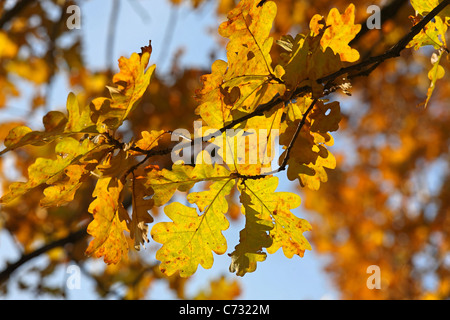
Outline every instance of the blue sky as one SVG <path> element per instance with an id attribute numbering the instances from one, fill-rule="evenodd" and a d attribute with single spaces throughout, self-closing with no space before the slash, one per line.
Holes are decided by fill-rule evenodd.
<path id="1" fill-rule="evenodd" d="M 216 28 L 224 18 L 216 19 L 214 1 L 209 2 L 197 11 L 191 11 L 188 5 L 179 7 L 174 14 L 167 1 L 155 0 L 140 1 L 136 0 L 121 0 L 120 12 L 116 27 L 115 47 L 111 55 L 116 62 L 121 55 L 128 56 L 152 40 L 153 52 L 151 62 L 157 64 L 157 72 L 166 72 L 176 48 L 182 47 L 186 50 L 181 61 L 183 65 L 198 66 L 210 70 L 210 53 L 213 48 L 220 48 L 214 37 L 218 37 Z M 303 258 L 295 257 L 291 259 L 286 258 L 281 250 L 267 257 L 266 261 L 259 263 L 256 272 L 238 278 L 227 270 L 231 259 L 226 254 L 219 256 L 215 255 L 214 267 L 206 271 L 200 267 L 187 286 L 187 296 L 192 296 L 202 289 L 208 288 L 209 281 L 223 275 L 230 279 L 236 278 L 241 284 L 242 290 L 241 299 L 331 299 L 339 297 L 323 268 L 327 257 L 316 255 L 314 250 L 306 252 Z M 107 0 L 92 0 L 84 2 L 81 8 L 82 28 L 73 32 L 83 33 L 85 60 L 91 69 L 100 69 L 112 63 L 106 60 L 106 52 L 107 32 L 113 1 Z M 0 270 L 6 260 L 15 261 L 19 257 L 10 239 L 0 232 Z M 64 107 L 69 90 L 63 81 L 57 81 L 52 91 L 50 106 L 54 109 L 60 109 Z M 93 285 L 86 277 L 82 277 L 81 289 L 68 291 L 69 299 L 94 299 Z M 148 298 L 153 299 L 171 299 L 175 297 L 163 281 L 152 285 Z M 237 224 L 233 224 L 223 233 L 228 241 L 228 252 L 232 252 L 239 239 L 239 232 L 243 227 L 244 220 Z M 166 36 L 168 22 L 173 15 L 177 16 L 172 40 L 168 42 Z M 279 174 L 280 182 L 278 191 L 288 191 L 293 185 Z M 11 287 L 9 298 L 34 298 Z M 55 276 L 55 281 L 63 281 L 68 276 L 62 268 Z M 25 271 L 30 268 L 30 264 L 18 270 L 14 277 L 27 277 Z M 301 207 L 294 212 L 297 216 L 308 219 L 307 213 L 301 211 Z M 217 58 L 226 59 L 225 51 L 222 47 Z M 40 126 L 42 114 L 35 114 L 36 120 Z M 91 264 L 92 269 L 98 267 L 100 260 Z M 32 263 L 44 263 L 40 257 Z M 21 117 L 20 111 L 15 111 L 15 117 Z"/>

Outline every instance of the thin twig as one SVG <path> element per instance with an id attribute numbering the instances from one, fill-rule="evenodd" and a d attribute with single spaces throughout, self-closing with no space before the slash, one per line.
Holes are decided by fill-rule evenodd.
<path id="1" fill-rule="evenodd" d="M 112 69 L 112 67 L 114 63 L 113 58 L 114 44 L 115 42 L 116 28 L 118 24 L 118 18 L 120 6 L 120 0 L 115 0 L 112 4 L 112 9 L 109 21 L 108 34 L 107 38 L 106 51 L 105 58 L 107 67 L 109 64 L 109 69 Z"/>
<path id="2" fill-rule="evenodd" d="M 269 175 L 275 174 L 285 170 L 293 147 L 298 136 L 306 122 L 307 117 L 311 111 L 314 107 L 318 99 L 314 99 L 308 108 L 302 116 L 302 118 L 297 127 L 286 150 L 285 156 L 281 165 L 276 170 L 262 174 L 258 175 L 247 175 L 235 174 L 236 177 L 241 179 L 245 181 L 249 179 L 259 179 L 264 178 Z"/>
<path id="3" fill-rule="evenodd" d="M 70 234 L 64 238 L 54 241 L 43 246 L 29 253 L 22 255 L 22 257 L 14 263 L 8 265 L 0 274 L 0 285 L 7 280 L 13 272 L 27 262 L 55 248 L 63 246 L 70 243 L 74 243 L 84 238 L 87 234 L 86 227 L 79 230 Z"/>
<path id="4" fill-rule="evenodd" d="M 387 21 L 393 18 L 394 18 L 397 13 L 408 1 L 406 0 L 393 0 L 388 4 L 381 9 L 380 12 L 380 24 L 382 25 Z M 351 46 L 357 42 L 362 37 L 368 32 L 372 29 L 369 29 L 365 19 L 365 21 L 359 24 L 361 24 L 361 29 L 354 39 L 350 41 L 349 45 Z"/>
<path id="5" fill-rule="evenodd" d="M 159 52 L 160 53 L 157 60 L 159 65 L 161 66 L 164 64 L 165 60 L 169 55 L 169 51 L 170 47 L 175 31 L 177 23 L 178 17 L 178 7 L 174 5 L 171 9 L 170 15 L 167 24 L 163 40 L 164 44 L 162 47 L 164 50 Z"/>
<path id="6" fill-rule="evenodd" d="M 303 115 L 301 120 L 286 150 L 286 153 L 282 163 L 279 167 L 278 172 L 285 170 L 288 161 L 290 156 L 290 153 L 297 138 L 306 121 L 306 119 L 310 111 L 311 111 L 318 100 L 316 97 Z"/>

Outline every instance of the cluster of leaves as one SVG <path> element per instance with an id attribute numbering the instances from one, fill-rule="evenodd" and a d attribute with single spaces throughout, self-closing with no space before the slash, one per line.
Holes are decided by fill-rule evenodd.
<path id="1" fill-rule="evenodd" d="M 70 93 L 67 100 L 67 112 L 51 111 L 43 119 L 45 131 L 35 131 L 25 126 L 14 127 L 5 138 L 5 148 L 0 155 L 29 145 L 54 148 L 52 158 L 37 158 L 28 168 L 28 181 L 12 183 L 0 202 L 6 206 L 16 206 L 19 197 L 27 193 L 42 192 L 40 203 L 42 207 L 59 207 L 73 202 L 76 194 L 92 177 L 97 181 L 87 210 L 93 218 L 86 231 L 93 236 L 85 254 L 103 258 L 106 263 L 114 265 L 126 257 L 130 246 L 126 233 L 130 235 L 137 250 L 148 241 L 149 225 L 154 221 L 149 211 L 161 206 L 171 222 L 159 222 L 153 226 L 150 233 L 154 241 L 163 244 L 156 254 L 161 272 L 169 276 L 179 273 L 183 278 L 194 274 L 198 267 L 211 268 L 214 254 L 224 254 L 227 250 L 227 241 L 221 233 L 230 226 L 226 215 L 230 210 L 229 200 L 237 191 L 245 224 L 231 257 L 230 271 L 241 276 L 256 269 L 256 265 L 281 247 L 286 257 L 301 256 L 312 248 L 303 233 L 311 229 L 311 224 L 292 213 L 300 204 L 300 196 L 291 192 L 276 192 L 279 179 L 273 175 L 286 169 L 289 180 L 298 180 L 310 198 L 328 178 L 328 169 L 336 168 L 336 159 L 328 148 L 335 142 L 330 132 L 337 131 L 342 118 L 339 102 L 329 102 L 325 97 L 338 89 L 349 95 L 350 79 L 371 72 L 370 66 L 378 66 L 385 58 L 366 64 L 358 62 L 360 53 L 349 44 L 362 28 L 355 21 L 355 7 L 351 3 L 342 14 L 336 9 L 331 9 L 326 17 L 312 15 L 307 34 L 279 37 L 274 46 L 274 37 L 271 32 L 277 13 L 277 5 L 271 1 L 242 0 L 227 16 L 228 20 L 220 25 L 219 34 L 227 39 L 227 61 L 217 60 L 212 65 L 210 74 L 202 76 L 202 87 L 195 93 L 198 104 L 195 111 L 204 125 L 198 130 L 202 141 L 215 143 L 218 156 L 228 159 L 227 165 L 213 164 L 209 154 L 204 151 L 196 154 L 195 165 L 177 162 L 166 168 L 161 168 L 152 160 L 160 156 L 170 156 L 174 145 L 164 145 L 163 140 L 171 135 L 171 131 L 161 129 L 138 132 L 139 138 L 124 142 L 121 133 L 125 120 L 131 120 L 138 111 L 155 69 L 154 65 L 148 67 L 152 50 L 150 45 L 142 48 L 141 52 L 119 60 L 119 72 L 113 78 L 114 87 L 107 87 L 110 97 L 100 97 L 88 102 L 86 92 L 80 96 Z M 266 157 L 259 158 L 256 164 L 242 163 L 239 151 L 229 147 L 234 138 L 227 135 L 226 129 L 279 131 L 279 144 L 285 148 L 275 169 Z M 443 67 L 439 64 L 446 51 L 445 33 L 449 22 L 445 9 L 426 24 L 403 46 L 418 48 L 431 45 L 438 51 L 432 58 L 433 66 L 428 75 L 431 82 L 425 104 L 429 102 L 437 80 L 444 76 Z M 413 0 L 412 4 L 418 14 L 415 20 L 416 25 L 439 4 Z M 259 137 L 258 146 L 246 142 L 244 153 L 249 154 L 257 147 L 264 150 L 271 149 L 269 136 Z M 8 57 L 18 54 L 7 34 L 0 33 L 0 40 L 7 44 L 1 53 Z M 194 206 L 171 201 L 176 191 L 185 192 L 187 201 Z M 131 213 L 126 208 L 127 195 L 131 196 Z M 277 50 L 283 52 L 277 57 L 272 53 Z"/>
<path id="2" fill-rule="evenodd" d="M 103 256 L 106 263 L 118 263 L 128 248 L 124 231 L 129 231 L 137 249 L 147 241 L 148 225 L 153 219 L 148 212 L 153 205 L 162 206 L 170 200 L 175 190 L 188 191 L 198 182 L 210 181 L 209 190 L 188 193 L 187 200 L 198 207 L 200 215 L 196 209 L 174 202 L 165 207 L 165 213 L 173 222 L 157 223 L 150 232 L 154 240 L 163 244 L 157 255 L 162 270 L 170 276 L 179 270 L 181 276 L 193 275 L 199 264 L 208 269 L 213 265 L 212 251 L 218 254 L 226 253 L 227 243 L 221 232 L 230 226 L 225 216 L 228 210 L 226 198 L 236 183 L 241 196 L 242 211 L 246 218 L 246 224 L 239 243 L 230 255 L 232 260 L 230 270 L 240 275 L 256 270 L 256 262 L 265 260 L 264 247 L 270 254 L 282 247 L 287 257 L 302 256 L 310 246 L 302 232 L 310 230 L 309 223 L 295 216 L 291 210 L 299 206 L 300 198 L 295 194 L 283 192 L 275 193 L 279 180 L 270 174 L 259 176 L 270 163 L 240 164 L 235 151 L 226 148 L 230 138 L 225 135 L 223 144 L 218 143 L 218 155 L 231 154 L 234 160 L 226 168 L 205 159 L 208 154 L 200 153 L 194 166 L 176 162 L 171 170 L 160 170 L 151 166 L 146 176 L 136 176 L 134 171 L 154 155 L 159 140 L 166 132 L 157 130 L 141 132 L 142 138 L 135 142 L 123 143 L 115 138 L 115 133 L 135 108 L 148 86 L 155 66 L 147 67 L 151 52 L 151 45 L 142 48 L 142 52 L 119 60 L 120 72 L 113 77 L 116 88 L 109 87 L 110 98 L 96 98 L 88 105 L 80 105 L 72 92 L 67 100 L 67 113 L 52 111 L 44 117 L 45 131 L 34 131 L 24 126 L 13 128 L 4 141 L 6 148 L 2 153 L 30 144 L 39 144 L 57 141 L 55 148 L 56 159 L 39 158 L 28 169 L 28 182 L 13 183 L 0 201 L 7 204 L 34 188 L 45 185 L 41 206 L 60 206 L 71 202 L 86 176 L 95 175 L 98 179 L 89 211 L 95 217 L 88 227 L 88 233 L 94 237 L 86 251 L 88 255 Z M 326 22 L 321 16 L 315 16 L 311 23 L 311 33 L 286 43 L 293 48 L 286 55 L 285 62 L 273 68 L 270 53 L 273 42 L 270 33 L 277 6 L 272 2 L 259 7 L 255 1 L 241 1 L 237 7 L 228 14 L 228 21 L 219 26 L 219 33 L 229 39 L 227 50 L 227 62 L 219 60 L 212 65 L 212 74 L 203 77 L 203 88 L 196 93 L 200 104 L 196 110 L 206 126 L 201 129 L 221 128 L 238 119 L 238 127 L 245 129 L 281 129 L 280 143 L 287 147 L 281 158 L 289 168 L 288 177 L 314 189 L 327 179 L 325 168 L 335 168 L 335 159 L 324 145 L 332 145 L 332 136 L 327 132 L 337 130 L 340 116 L 338 103 L 328 103 L 319 99 L 324 88 L 315 80 L 340 68 L 340 62 L 355 61 L 354 51 L 348 58 L 348 42 L 360 29 L 353 26 L 353 5 L 341 16 L 337 10 L 331 10 Z M 283 98 L 265 114 L 253 117 L 241 122 L 242 117 L 254 113 L 259 106 L 270 102 L 276 95 Z M 134 203 L 131 218 L 122 204 L 123 190 L 129 181 Z M 314 97 L 306 94 L 293 101 L 296 88 L 306 85 L 313 85 Z M 329 55 L 330 63 L 320 67 L 311 68 L 316 62 L 310 58 L 327 62 Z M 348 25 L 343 31 L 348 35 L 339 43 L 341 28 Z M 144 155 L 143 161 L 132 160 Z M 247 144 L 248 149 L 257 147 Z"/>
<path id="3" fill-rule="evenodd" d="M 427 94 L 427 98 L 424 104 L 426 107 L 435 88 L 437 80 L 443 78 L 445 73 L 444 68 L 440 65 L 440 61 L 445 52 L 449 53 L 447 47 L 447 43 L 445 37 L 448 27 L 450 23 L 449 19 L 450 15 L 450 9 L 448 8 L 443 10 L 434 17 L 434 20 L 427 24 L 412 40 L 406 47 L 412 47 L 416 50 L 424 46 L 431 46 L 437 51 L 432 54 L 431 61 L 432 67 L 427 74 L 431 82 Z M 411 18 L 416 24 L 424 16 L 432 11 L 441 1 L 411 1 L 411 3 L 416 12 L 416 16 Z"/>

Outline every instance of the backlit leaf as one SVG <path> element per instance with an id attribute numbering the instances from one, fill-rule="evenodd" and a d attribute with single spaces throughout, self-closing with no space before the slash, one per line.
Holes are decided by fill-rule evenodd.
<path id="1" fill-rule="evenodd" d="M 147 68 L 150 57 L 150 52 L 147 49 L 143 54 L 133 53 L 130 58 L 120 57 L 119 62 L 120 72 L 113 76 L 113 82 L 117 87 L 108 87 L 111 98 L 97 98 L 92 101 L 93 120 L 96 124 L 99 132 L 104 132 L 107 130 L 114 130 L 118 128 L 138 104 L 150 83 L 150 79 L 155 69 L 155 64 Z"/>
<path id="2" fill-rule="evenodd" d="M 72 175 L 72 182 L 75 186 L 79 176 L 79 172 L 74 174 L 69 168 L 65 173 L 66 168 L 81 159 L 96 147 L 88 138 L 81 143 L 73 138 L 68 137 L 61 140 L 55 147 L 56 159 L 37 158 L 34 164 L 31 165 L 28 170 L 28 182 L 16 182 L 11 184 L 9 188 L 9 192 L 0 199 L 0 203 L 8 203 L 18 197 L 23 195 L 30 190 L 44 184 L 51 185 L 65 178 L 66 174 Z M 48 192 L 49 195 L 55 192 L 54 186 Z M 47 199 L 44 203 L 47 201 L 59 203 L 60 200 L 56 201 L 55 199 L 51 200 Z M 65 194 L 66 197 L 71 198 L 72 194 Z M 68 189 L 74 191 L 73 186 Z"/>
<path id="3" fill-rule="evenodd" d="M 231 254 L 232 262 L 230 266 L 230 271 L 236 273 L 241 276 L 248 272 L 253 272 L 256 268 L 256 263 L 265 260 L 267 254 L 262 251 L 266 247 L 268 253 L 275 253 L 281 246 L 286 257 L 291 258 L 295 255 L 303 257 L 305 250 L 311 250 L 311 246 L 302 233 L 311 230 L 311 225 L 305 220 L 297 217 L 290 211 L 300 205 L 300 197 L 294 193 L 286 192 L 275 192 L 278 185 L 278 177 L 266 177 L 265 179 L 253 180 L 248 180 L 240 184 L 239 188 L 241 195 L 242 210 L 246 217 L 246 226 L 240 233 L 240 243 L 235 247 L 235 251 Z"/>
<path id="4" fill-rule="evenodd" d="M 125 218 L 128 214 L 121 204 L 120 198 L 123 187 L 121 181 L 110 177 L 106 177 L 98 180 L 94 191 L 92 195 L 95 198 L 89 206 L 89 212 L 93 214 L 94 220 L 88 225 L 87 232 L 94 237 L 86 250 L 86 255 L 92 255 L 98 258 L 103 257 L 106 264 L 117 264 L 128 250 L 128 245 L 123 231 L 128 231 L 126 224 Z"/>
<path id="5" fill-rule="evenodd" d="M 161 261 L 160 269 L 169 276 L 179 270 L 181 277 L 191 276 L 196 270 L 199 264 L 206 269 L 211 268 L 213 263 L 212 251 L 218 254 L 224 254 L 227 248 L 226 240 L 221 232 L 229 227 L 229 223 L 225 216 L 228 210 L 228 203 L 225 198 L 230 192 L 235 180 L 226 175 L 227 171 L 224 167 L 207 164 L 196 164 L 197 171 L 192 178 L 207 178 L 214 182 L 210 185 L 208 191 L 194 192 L 188 195 L 189 202 L 196 204 L 202 214 L 200 216 L 195 209 L 176 202 L 167 205 L 164 209 L 165 213 L 173 222 L 160 222 L 153 227 L 151 233 L 153 239 L 163 245 L 156 254 L 156 258 Z"/>

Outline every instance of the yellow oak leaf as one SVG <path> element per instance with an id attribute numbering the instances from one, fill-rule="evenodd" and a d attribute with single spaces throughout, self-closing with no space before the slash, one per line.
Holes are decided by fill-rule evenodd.
<path id="1" fill-rule="evenodd" d="M 248 180 L 240 183 L 239 188 L 241 195 L 242 210 L 246 217 L 246 224 L 244 229 L 240 233 L 240 243 L 235 247 L 235 251 L 230 255 L 232 259 L 230 267 L 230 271 L 242 277 L 245 273 L 255 271 L 257 262 L 265 261 L 266 253 L 261 250 L 266 247 L 269 254 L 276 252 L 281 246 L 286 257 L 291 258 L 296 254 L 303 257 L 305 250 L 311 250 L 311 246 L 302 233 L 311 230 L 311 225 L 305 220 L 297 217 L 290 211 L 300 205 L 300 197 L 294 193 L 288 192 L 275 192 L 278 185 L 278 178 L 269 176 L 263 179 L 253 180 Z"/>
<path id="2" fill-rule="evenodd" d="M 336 101 L 326 104 L 319 100 L 310 114 L 309 118 L 311 119 L 311 131 L 314 132 L 324 133 L 333 131 L 337 131 L 339 128 L 339 123 L 341 119 L 340 104 Z"/>
<path id="3" fill-rule="evenodd" d="M 219 34 L 226 38 L 231 39 L 227 45 L 227 54 L 229 69 L 226 76 L 227 80 L 246 75 L 270 75 L 273 71 L 271 65 L 270 49 L 274 38 L 269 37 L 273 22 L 276 16 L 277 8 L 275 2 L 269 2 L 262 7 L 257 7 L 257 1 L 251 0 L 242 0 L 238 4 L 227 16 L 228 20 L 219 26 Z"/>
<path id="4" fill-rule="evenodd" d="M 0 156 L 8 152 L 21 147 L 28 145 L 40 146 L 53 141 L 60 136 L 60 132 L 58 129 L 56 132 L 52 131 L 34 131 L 26 126 L 20 125 L 10 130 L 4 141 L 4 144 L 6 148 L 0 151 Z"/>
<path id="5" fill-rule="evenodd" d="M 302 168 L 298 172 L 298 178 L 302 187 L 307 187 L 312 190 L 318 190 L 321 182 L 328 182 L 328 176 L 325 168 L 332 169 L 336 169 L 336 160 L 333 154 L 329 151 L 322 147 L 323 153 L 326 153 L 326 156 L 322 157 L 319 152 L 319 155 L 314 163 L 307 164 Z"/>
<path id="6" fill-rule="evenodd" d="M 158 145 L 158 141 L 166 131 L 164 130 L 153 130 L 149 132 L 148 131 L 144 131 L 141 133 L 142 137 L 142 139 L 141 139 L 136 142 L 136 146 L 143 150 L 147 151 L 154 148 Z"/>
<path id="7" fill-rule="evenodd" d="M 153 170 L 148 173 L 146 179 L 145 186 L 151 188 L 154 193 L 152 198 L 155 206 L 162 206 L 170 200 L 177 189 L 180 191 L 185 192 L 191 189 L 197 180 L 191 178 L 191 175 L 194 168 L 192 166 L 181 164 L 174 164 L 171 170 L 164 169 L 160 170 Z"/>
<path id="8" fill-rule="evenodd" d="M 289 54 L 285 54 L 286 62 L 283 69 L 287 70 L 282 79 L 286 82 L 286 86 L 290 91 L 300 86 L 311 86 L 313 93 L 313 97 L 319 97 L 323 95 L 323 86 L 317 82 L 317 80 L 340 69 L 342 66 L 340 56 L 328 47 L 322 50 L 320 43 L 324 30 L 323 26 L 317 35 L 313 30 L 306 36 L 299 34 L 293 39 L 292 50 Z"/>
<path id="9" fill-rule="evenodd" d="M 341 61 L 354 62 L 359 59 L 359 52 L 348 45 L 350 41 L 354 38 L 361 28 L 361 24 L 354 24 L 355 18 L 355 8 L 354 4 L 350 4 L 342 15 L 339 13 L 338 9 L 334 8 L 331 9 L 326 19 L 326 25 L 327 27 L 321 39 L 320 43 L 324 51 L 329 47 L 333 50 L 333 52 L 340 55 Z"/>
<path id="10" fill-rule="evenodd" d="M 442 2 L 444 0 L 411 0 L 410 2 L 413 7 L 417 13 L 423 16 L 424 16 L 430 12 Z M 445 19 L 445 17 L 450 17 L 450 9 L 448 5 L 446 8 L 445 8 L 440 12 L 436 15 L 440 18 Z"/>
<path id="11" fill-rule="evenodd" d="M 81 132 L 85 130 L 94 125 L 91 119 L 90 115 L 91 111 L 89 106 L 80 106 L 76 96 L 74 93 L 70 93 L 68 96 L 66 105 L 68 113 L 68 120 L 64 132 Z"/>
<path id="12" fill-rule="evenodd" d="M 325 168 L 333 170 L 336 166 L 336 159 L 326 147 L 333 145 L 334 139 L 328 132 L 338 130 L 341 118 L 339 102 L 333 102 L 326 104 L 319 100 L 309 114 L 302 129 L 295 140 L 290 149 L 288 161 L 287 176 L 289 180 L 299 179 L 300 185 L 314 190 L 318 190 L 320 186 L 320 182 L 324 182 L 328 181 L 328 176 Z M 312 101 L 308 98 L 289 105 L 287 111 L 288 119 L 284 127 L 284 131 L 280 136 L 280 144 L 285 145 L 286 149 L 280 157 L 279 164 L 281 164 L 287 155 L 288 147 L 290 145 L 296 130 L 308 106 Z"/>
<path id="13" fill-rule="evenodd" d="M 444 51 L 442 51 L 438 54 L 433 54 L 432 57 L 432 62 L 433 66 L 428 73 L 428 77 L 431 81 L 431 82 L 427 91 L 427 97 L 424 106 L 426 108 L 428 104 L 432 94 L 435 88 L 437 80 L 443 78 L 445 74 L 445 70 L 444 69 L 439 63 L 443 54 Z"/>
<path id="14" fill-rule="evenodd" d="M 222 60 L 216 60 L 211 67 L 211 74 L 201 76 L 202 88 L 196 91 L 196 99 L 201 103 L 195 110 L 196 114 L 200 116 L 209 127 L 218 129 L 223 127 L 224 123 L 232 120 L 230 108 L 226 104 L 220 90 L 223 82 L 223 78 L 227 68 L 227 63 Z"/>
<path id="15" fill-rule="evenodd" d="M 89 212 L 92 213 L 94 218 L 88 226 L 87 232 L 95 238 L 91 241 L 85 253 L 89 256 L 94 256 L 98 258 L 103 257 L 106 264 L 117 264 L 128 250 L 128 246 L 124 231 L 128 231 L 126 223 L 126 219 L 128 215 L 120 200 L 123 187 L 121 181 L 115 178 L 107 177 L 98 180 L 92 195 L 95 199 L 91 203 L 89 207 Z"/>
<path id="16" fill-rule="evenodd" d="M 136 107 L 147 89 L 152 75 L 155 69 L 155 64 L 147 68 L 149 62 L 151 50 L 144 50 L 143 54 L 133 53 L 130 58 L 120 57 L 119 62 L 120 72 L 113 76 L 113 82 L 117 87 L 108 87 L 111 98 L 107 98 L 103 97 L 94 99 L 91 103 L 91 109 L 93 113 L 92 119 L 96 124 L 99 132 L 105 132 L 108 130 L 116 130 Z"/>
<path id="17" fill-rule="evenodd" d="M 81 177 L 89 172 L 85 169 L 85 165 L 70 165 L 64 169 L 64 173 L 67 178 L 63 178 L 59 180 L 51 186 L 47 187 L 43 192 L 45 197 L 41 200 L 40 204 L 44 207 L 51 207 L 65 205 L 73 200 L 76 192 L 82 184 Z"/>
<path id="18" fill-rule="evenodd" d="M 262 249 L 272 246 L 272 238 L 267 234 L 273 227 L 273 223 L 271 220 L 270 213 L 260 209 L 264 208 L 256 194 L 253 193 L 251 189 L 246 186 L 247 183 L 240 183 L 238 187 L 241 193 L 240 200 L 242 207 L 242 212 L 245 216 L 245 225 L 244 229 L 240 231 L 240 240 L 234 251 L 230 255 L 232 261 L 229 268 L 230 272 L 235 272 L 239 276 L 243 276 L 247 273 L 256 271 L 257 263 L 265 260 L 267 255 Z M 251 180 L 247 182 L 251 185 Z"/>
<path id="19" fill-rule="evenodd" d="M 447 24 L 444 21 L 441 17 L 437 16 L 433 21 L 428 22 L 420 32 L 414 36 L 414 38 L 407 44 L 406 48 L 414 47 L 415 51 L 422 47 L 430 45 L 438 50 L 442 47 L 446 47 L 447 45 L 445 36 L 448 28 Z"/>
<path id="20" fill-rule="evenodd" d="M 5 153 L 18 148 L 28 145 L 36 145 L 38 146 L 47 144 L 59 138 L 71 135 L 73 133 L 95 133 L 97 132 L 90 117 L 90 109 L 86 106 L 80 106 L 74 93 L 69 93 L 67 100 L 67 117 L 64 113 L 57 111 L 49 111 L 43 118 L 43 124 L 46 131 L 34 131 L 25 126 L 17 126 L 10 131 L 4 142 L 6 148 L 0 152 L 0 156 Z"/>
<path id="21" fill-rule="evenodd" d="M 163 245 L 156 254 L 156 258 L 161 261 L 160 268 L 162 272 L 170 276 L 179 270 L 181 277 L 187 277 L 195 273 L 199 264 L 206 269 L 211 268 L 214 262 L 212 251 L 218 254 L 224 254 L 227 248 L 226 240 L 221 232 L 229 227 L 229 223 L 225 216 L 228 210 L 228 203 L 225 197 L 231 192 L 234 182 L 227 169 L 221 166 L 214 166 L 210 164 L 199 164 L 195 167 L 200 169 L 193 174 L 192 179 L 208 179 L 213 181 L 208 190 L 199 192 L 194 192 L 188 195 L 189 202 L 196 204 L 202 214 L 198 214 L 195 208 L 188 207 L 177 202 L 171 203 L 164 208 L 165 214 L 174 222 L 161 222 L 156 224 L 151 231 L 152 238 Z"/>
<path id="22" fill-rule="evenodd" d="M 71 165 L 74 164 L 95 149 L 95 144 L 88 139 L 86 139 L 81 143 L 77 140 L 70 137 L 65 137 L 55 146 L 56 159 L 38 158 L 36 160 L 28 169 L 28 182 L 14 182 L 9 187 L 9 192 L 0 199 L 0 203 L 7 204 L 18 197 L 23 195 L 32 189 L 45 184 L 51 185 L 66 178 L 65 169 Z M 78 173 L 72 176 L 72 183 L 74 183 L 73 179 L 77 179 Z M 51 188 L 49 193 L 52 193 Z"/>
<path id="23" fill-rule="evenodd" d="M 213 63 L 210 75 L 202 76 L 203 88 L 198 90 L 196 96 L 200 103 L 196 111 L 210 128 L 219 129 L 234 118 L 242 116 L 242 112 L 249 113 L 260 105 L 269 101 L 273 96 L 284 93 L 285 87 L 280 80 L 284 73 L 283 67 L 279 66 L 272 68 L 272 60 L 270 55 L 273 39 L 269 36 L 276 13 L 276 6 L 274 2 L 270 2 L 262 7 L 257 7 L 257 2 L 253 0 L 243 0 L 227 16 L 228 20 L 220 25 L 219 32 L 222 36 L 229 39 L 227 46 L 227 62 L 220 60 Z"/>

